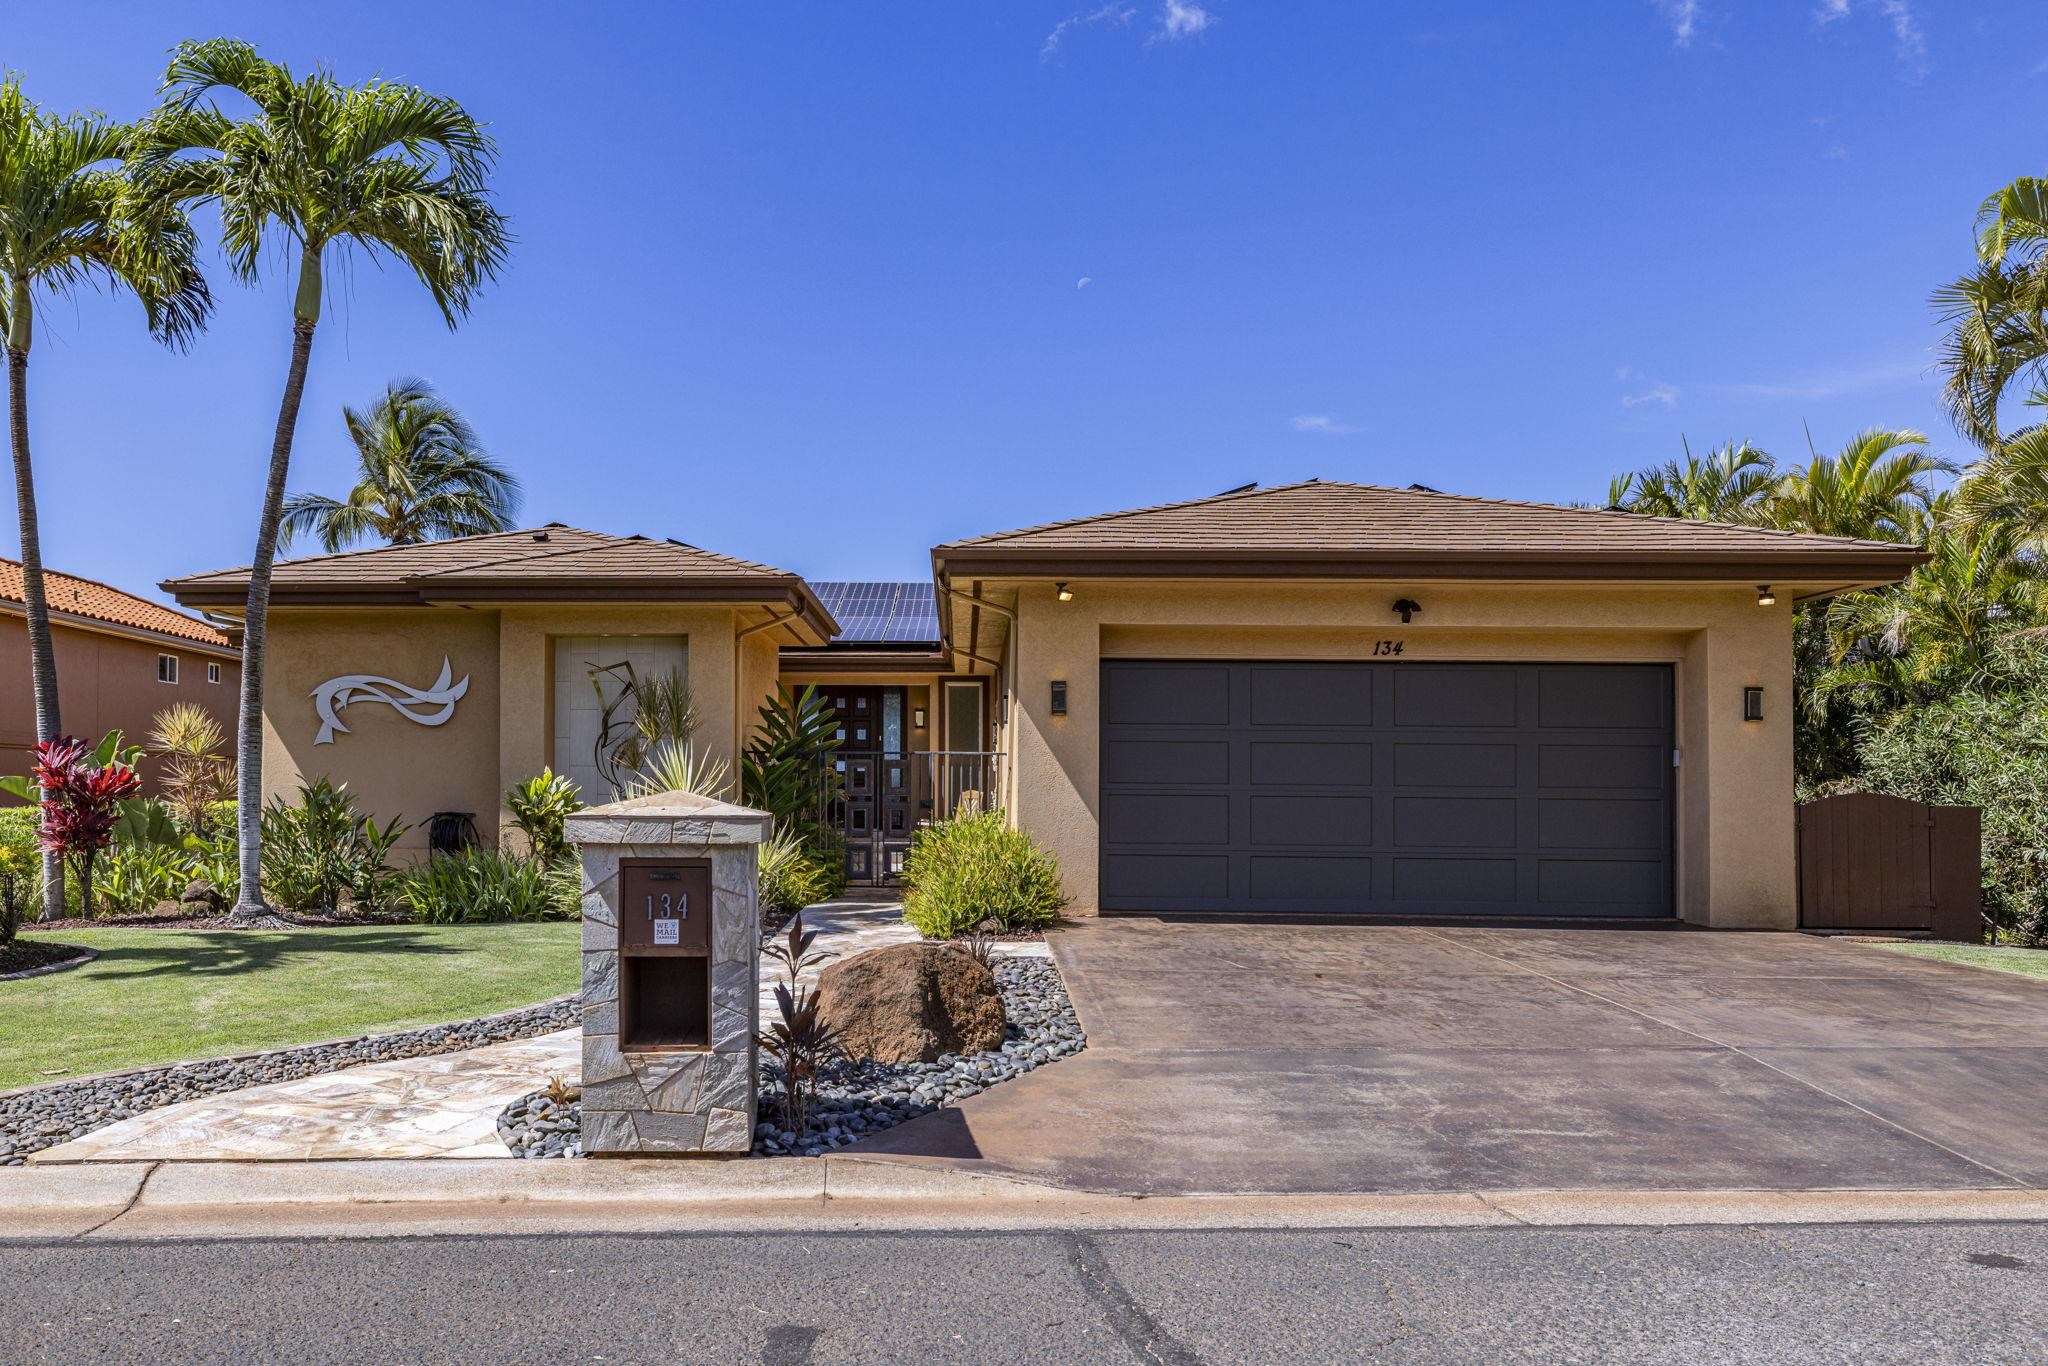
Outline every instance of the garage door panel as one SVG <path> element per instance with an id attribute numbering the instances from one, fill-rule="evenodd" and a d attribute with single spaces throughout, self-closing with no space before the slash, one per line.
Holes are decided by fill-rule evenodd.
<path id="1" fill-rule="evenodd" d="M 1667 666 L 1434 663 L 1429 662 L 1105 661 L 1100 805 L 1103 909 L 1154 912 L 1665 917 L 1672 909 L 1671 669 Z"/>
<path id="2" fill-rule="evenodd" d="M 1517 897 L 1519 861 L 1513 858 L 1484 859 L 1470 858 L 1437 859 L 1402 857 L 1393 860 L 1393 897 L 1400 902 L 1484 902 L 1497 907 L 1514 903 Z"/>
<path id="3" fill-rule="evenodd" d="M 1344 856 L 1317 857 L 1257 854 L 1250 856 L 1250 896 L 1255 900 L 1365 903 L 1371 898 L 1373 860 L 1369 857 Z"/>
<path id="4" fill-rule="evenodd" d="M 1102 861 L 1102 895 L 1106 903 L 1125 898 L 1154 905 L 1181 902 L 1227 902 L 1230 897 L 1230 858 L 1223 854 L 1204 855 L 1106 853 Z"/>
<path id="5" fill-rule="evenodd" d="M 1344 667 L 1278 666 L 1249 669 L 1250 718 L 1253 726 L 1293 726 L 1372 725 L 1373 681 L 1371 674 Z"/>
<path id="6" fill-rule="evenodd" d="M 1178 664 L 1138 670 L 1119 670 L 1107 675 L 1104 693 L 1104 723 L 1118 725 L 1227 726 L 1230 722 L 1230 669 L 1221 666 Z"/>
<path id="7" fill-rule="evenodd" d="M 1517 681 L 1513 673 L 1476 670 L 1470 668 L 1448 669 L 1413 665 L 1397 669 L 1394 678 L 1394 725 L 1404 727 L 1513 728 L 1517 723 Z"/>
<path id="8" fill-rule="evenodd" d="M 1641 908 L 1634 913 L 1646 915 L 1668 914 L 1668 865 L 1662 860 L 1634 862 L 1611 860 L 1545 859 L 1539 860 L 1537 867 L 1537 892 L 1539 902 L 1551 907 L 1631 906 Z"/>
<path id="9" fill-rule="evenodd" d="M 1249 746 L 1249 774 L 1252 785 L 1332 786 L 1369 785 L 1373 780 L 1373 746 L 1369 743 L 1289 741 L 1254 741 Z"/>
<path id="10" fill-rule="evenodd" d="M 1104 801 L 1104 825 L 1117 833 L 1118 844 L 1226 844 L 1230 834 L 1230 799 L 1225 794 L 1111 794 Z"/>
<path id="11" fill-rule="evenodd" d="M 1466 787 L 1511 788 L 1517 784 L 1518 750 L 1514 744 L 1466 744 L 1447 742 L 1403 742 L 1393 745 L 1394 766 L 1393 783 L 1398 787 Z"/>
<path id="12" fill-rule="evenodd" d="M 1161 739 L 1110 741 L 1105 747 L 1104 784 L 1203 784 L 1226 785 L 1230 782 L 1230 746 L 1226 740 L 1182 741 Z"/>
<path id="13" fill-rule="evenodd" d="M 1662 802 L 1652 799 L 1621 800 L 1544 797 L 1538 800 L 1538 843 L 1541 848 L 1632 851 L 1649 851 L 1661 848 L 1667 816 Z"/>
<path id="14" fill-rule="evenodd" d="M 1400 848 L 1443 848 L 1514 849 L 1518 842 L 1518 802 L 1513 798 L 1401 797 L 1394 800 L 1394 844 Z"/>
<path id="15" fill-rule="evenodd" d="M 1253 846 L 1296 846 L 1369 847 L 1372 843 L 1372 798 L 1366 797 L 1253 795 L 1250 799 L 1250 841 Z"/>
<path id="16" fill-rule="evenodd" d="M 1538 783 L 1542 788 L 1617 789 L 1660 792 L 1671 764 L 1670 750 L 1661 744 L 1558 744 L 1541 744 L 1537 748 Z"/>
<path id="17" fill-rule="evenodd" d="M 1669 723 L 1669 678 L 1662 669 L 1603 666 L 1544 666 L 1537 670 L 1537 722 L 1544 728 L 1662 729 Z"/>

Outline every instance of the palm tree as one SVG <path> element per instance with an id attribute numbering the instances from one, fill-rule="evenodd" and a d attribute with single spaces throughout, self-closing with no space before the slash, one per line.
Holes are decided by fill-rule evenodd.
<path id="1" fill-rule="evenodd" d="M 1773 458 L 1747 441 L 1727 443 L 1699 459 L 1685 443 L 1683 461 L 1672 461 L 1618 477 L 1610 483 L 1608 506 L 1643 514 L 1703 521 L 1750 523 L 1756 521 L 1763 502 L 1778 480 Z"/>
<path id="2" fill-rule="evenodd" d="M 336 552 L 368 536 L 395 545 L 510 530 L 521 499 L 518 479 L 486 454 L 477 435 L 460 413 L 419 379 L 400 379 L 367 411 L 344 406 L 344 422 L 359 457 L 359 478 L 344 501 L 306 492 L 291 496 L 284 507 L 280 536 L 287 547 L 299 535 L 317 535 L 326 551 Z"/>
<path id="3" fill-rule="evenodd" d="M 174 208 L 154 210 L 129 195 L 118 163 L 124 155 L 130 130 L 94 115 L 50 116 L 25 96 L 18 77 L 0 77 L 0 330 L 4 330 L 9 383 L 9 419 L 38 741 L 53 742 L 62 734 L 55 661 L 44 582 L 28 418 L 28 378 L 38 294 L 61 299 L 87 283 L 127 290 L 141 299 L 152 335 L 182 349 L 203 326 L 212 302 L 195 262 L 195 240 L 188 221 Z M 61 918 L 64 904 L 63 862 L 45 854 L 43 919 Z"/>
<path id="4" fill-rule="evenodd" d="M 2028 427 L 1995 445 L 1987 455 L 1971 466 L 1956 491 L 1954 514 L 1958 520 L 1973 527 L 2004 522 L 2015 526 L 2037 551 L 2048 539 L 2048 425 Z"/>
<path id="5" fill-rule="evenodd" d="M 139 146 L 138 177 L 159 202 L 218 204 L 229 267 L 244 282 L 256 281 L 266 247 L 278 247 L 296 272 L 290 361 L 273 438 L 244 619 L 238 784 L 241 888 L 233 918 L 247 923 L 266 912 L 259 885 L 263 682 L 269 592 L 294 434 L 316 327 L 320 321 L 326 263 L 353 248 L 398 260 L 424 285 L 452 329 L 503 263 L 510 240 L 505 221 L 490 200 L 486 180 L 495 160 L 495 142 L 455 100 L 381 79 L 346 87 L 322 69 L 300 78 L 241 41 L 222 38 L 182 45 L 175 50 L 161 86 L 169 101 L 143 124 Z M 254 105 L 253 117 L 237 120 L 211 101 L 221 91 L 234 92 Z"/>
<path id="6" fill-rule="evenodd" d="M 1938 365 L 1944 380 L 1944 399 L 1959 430 L 1988 451 L 2001 443 L 2000 404 L 2017 380 L 2036 393 L 2048 384 L 2048 180 L 2024 176 L 1985 199 L 1977 218 L 1978 267 L 1935 292 L 1934 303 L 1948 328 Z"/>
<path id="7" fill-rule="evenodd" d="M 1772 493 L 1762 511 L 1767 523 L 1780 529 L 1871 540 L 1904 541 L 1926 524 L 1917 516 L 1928 508 L 1934 493 L 1926 480 L 1933 474 L 1951 472 L 1953 466 L 1926 450 L 1927 438 L 1917 431 L 1871 428 L 1857 434 L 1834 456 L 1821 456 L 1816 450 L 1808 464 L 1790 472 Z"/>

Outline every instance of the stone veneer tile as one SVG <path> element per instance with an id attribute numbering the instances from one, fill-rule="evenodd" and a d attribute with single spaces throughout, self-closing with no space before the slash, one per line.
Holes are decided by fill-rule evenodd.
<path id="1" fill-rule="evenodd" d="M 702 1150 L 708 1119 L 704 1114 L 684 1114 L 661 1112 L 641 1112 L 630 1117 L 643 1149 L 649 1151 L 685 1152 Z"/>
<path id="2" fill-rule="evenodd" d="M 753 1133 L 753 1122 L 748 1111 L 719 1108 L 708 1111 L 703 1145 L 705 1150 L 716 1152 L 745 1152 L 751 1148 Z"/>
<path id="3" fill-rule="evenodd" d="M 629 1076 L 633 1072 L 626 1057 L 619 1048 L 615 1036 L 593 1034 L 585 1030 L 584 1040 L 583 1084 L 587 1086 Z"/>
<path id="4" fill-rule="evenodd" d="M 749 1110 L 753 1104 L 753 1071 L 742 1054 L 718 1054 L 714 1056 L 714 1064 L 706 1069 L 703 1085 L 698 1097 L 698 1108 L 705 1110 L 722 1109 Z"/>
<path id="5" fill-rule="evenodd" d="M 592 1109 L 625 1111 L 645 1108 L 647 1101 L 639 1080 L 630 1071 L 625 1076 L 595 1083 L 585 1080 L 582 1089 L 582 1104 L 586 1111 Z"/>
<path id="6" fill-rule="evenodd" d="M 650 1108 L 659 1111 L 682 1113 L 700 1111 L 699 1093 L 705 1076 L 707 1054 L 699 1052 L 683 1053 L 630 1055 L 629 1059 L 639 1075 Z"/>
<path id="7" fill-rule="evenodd" d="M 600 949 L 586 949 L 583 954 L 582 975 L 582 999 L 587 1004 L 616 1000 L 618 993 L 618 956 L 616 950 L 608 946 Z"/>
<path id="8" fill-rule="evenodd" d="M 618 1031 L 618 1005 L 615 999 L 599 1002 L 585 1003 L 582 1013 L 583 1028 L 601 1034 L 616 1035 Z"/>
<path id="9" fill-rule="evenodd" d="M 628 1112 L 594 1110 L 586 1103 L 581 1112 L 580 1122 L 582 1146 L 585 1153 L 626 1153 L 639 1151 L 640 1145 Z"/>

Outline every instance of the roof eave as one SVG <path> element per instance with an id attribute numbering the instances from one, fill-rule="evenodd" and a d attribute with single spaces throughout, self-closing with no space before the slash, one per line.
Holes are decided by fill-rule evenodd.
<path id="1" fill-rule="evenodd" d="M 940 548 L 934 551 L 934 572 L 943 577 L 970 572 L 983 578 L 1356 579 L 1462 579 L 1759 581 L 1894 582 L 1930 558 L 1924 550 L 1902 546 L 1895 550 L 1753 553 L 1714 552 L 1652 555 L 1523 552 L 1454 556 L 1426 553 L 1333 554 L 1319 551 L 1280 552 L 1252 549 L 1213 551 L 1122 549 L 1100 551 L 1007 547 Z"/>

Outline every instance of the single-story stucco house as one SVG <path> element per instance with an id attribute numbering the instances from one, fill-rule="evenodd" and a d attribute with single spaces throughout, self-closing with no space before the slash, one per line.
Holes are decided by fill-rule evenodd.
<path id="1" fill-rule="evenodd" d="M 490 840 L 504 789 L 549 765 L 595 787 L 608 678 L 671 668 L 687 675 L 701 719 L 699 745 L 730 761 L 778 684 L 818 683 L 841 717 L 849 871 L 857 881 L 887 882 L 917 825 L 973 804 L 995 805 L 1057 856 L 1075 912 L 1670 918 L 1713 927 L 1792 927 L 1796 918 L 1793 789 L 1793 604 L 1898 580 L 1925 556 L 1912 546 L 1312 480 L 979 537 L 935 547 L 931 584 L 828 584 L 680 543 L 556 527 L 287 561 L 273 577 L 264 765 L 272 792 L 321 773 L 349 784 L 375 812 L 420 823 L 435 812 L 470 812 Z M 164 583 L 183 605 L 231 618 L 242 610 L 248 571 L 227 569 Z"/>

